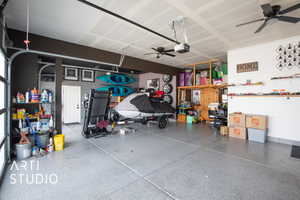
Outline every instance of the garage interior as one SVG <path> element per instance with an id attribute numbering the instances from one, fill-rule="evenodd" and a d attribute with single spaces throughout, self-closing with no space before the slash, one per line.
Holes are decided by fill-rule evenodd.
<path id="1" fill-rule="evenodd" d="M 0 67 L 0 199 L 7 200 L 71 199 L 108 200 L 155 200 L 233 199 L 300 200 L 300 136 L 299 132 L 300 90 L 300 1 L 294 0 L 150 0 L 55 0 L 49 1 L 27 0 L 21 1 L 1 0 Z"/>

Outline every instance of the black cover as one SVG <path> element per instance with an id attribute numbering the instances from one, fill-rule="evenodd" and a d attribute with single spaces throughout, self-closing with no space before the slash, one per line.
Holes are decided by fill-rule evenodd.
<path id="1" fill-rule="evenodd" d="M 292 145 L 291 156 L 292 157 L 300 159 L 300 146 Z"/>
<path id="2" fill-rule="evenodd" d="M 138 108 L 137 109 L 141 112 L 148 113 L 174 113 L 175 111 L 175 109 L 170 105 L 166 103 L 155 103 L 150 101 L 149 97 L 146 94 L 135 97 L 129 102 Z"/>
<path id="3" fill-rule="evenodd" d="M 95 125 L 96 125 L 96 123 L 102 120 L 107 120 L 108 116 L 108 109 L 110 101 L 110 93 L 106 91 L 97 91 L 93 89 L 91 89 L 91 90 L 88 102 L 88 107 L 85 112 L 83 130 L 83 132 L 86 133 L 90 124 Z"/>

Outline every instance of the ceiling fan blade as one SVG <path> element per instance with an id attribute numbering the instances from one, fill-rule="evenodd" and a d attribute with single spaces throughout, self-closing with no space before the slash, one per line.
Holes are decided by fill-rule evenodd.
<path id="1" fill-rule="evenodd" d="M 300 8 L 300 3 L 299 3 L 295 5 L 281 11 L 279 11 L 279 14 L 285 14 L 291 12 Z"/>
<path id="2" fill-rule="evenodd" d="M 163 55 L 167 55 L 172 57 L 176 57 L 176 55 L 164 52 L 164 53 L 161 54 Z"/>
<path id="3" fill-rule="evenodd" d="M 273 14 L 274 14 L 273 8 L 272 7 L 270 3 L 266 3 L 268 4 L 262 4 L 261 7 L 263 11 L 263 13 L 265 16 L 269 16 Z"/>
<path id="4" fill-rule="evenodd" d="M 170 50 L 167 50 L 163 51 L 168 53 L 169 52 L 174 52 L 176 50 L 172 49 L 168 49 Z"/>
<path id="5" fill-rule="evenodd" d="M 260 32 L 264 27 L 265 29 L 265 27 L 267 24 L 268 20 L 265 20 L 261 26 L 255 31 L 255 34 Z"/>
<path id="6" fill-rule="evenodd" d="M 285 16 L 277 16 L 273 18 L 276 18 L 281 21 L 292 23 L 296 23 L 300 21 L 300 18 Z"/>
<path id="7" fill-rule="evenodd" d="M 257 22 L 262 21 L 266 20 L 264 19 L 266 18 L 260 18 L 262 19 L 258 19 L 244 23 L 236 25 L 236 27 L 238 27 L 246 25 Z"/>
<path id="8" fill-rule="evenodd" d="M 145 54 L 143 55 L 149 55 L 158 54 L 156 53 L 147 53 Z"/>
<path id="9" fill-rule="evenodd" d="M 157 52 L 159 52 L 158 49 L 152 48 L 151 49 Z"/>

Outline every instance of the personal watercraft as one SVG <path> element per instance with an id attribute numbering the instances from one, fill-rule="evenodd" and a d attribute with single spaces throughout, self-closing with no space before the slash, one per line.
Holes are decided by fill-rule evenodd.
<path id="1" fill-rule="evenodd" d="M 153 98 L 147 93 L 133 93 L 127 97 L 114 108 L 114 111 L 119 115 L 126 119 L 130 119 L 136 121 L 141 122 L 145 124 L 149 121 L 158 121 L 158 127 L 162 129 L 166 127 L 168 123 L 168 118 L 174 116 L 176 110 L 168 103 L 164 103 L 161 99 Z M 112 118 L 118 119 L 118 117 L 114 117 Z"/>

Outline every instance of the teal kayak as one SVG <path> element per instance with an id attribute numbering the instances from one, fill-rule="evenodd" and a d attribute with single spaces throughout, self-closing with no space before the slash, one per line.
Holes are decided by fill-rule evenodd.
<path id="1" fill-rule="evenodd" d="M 112 92 L 112 96 L 127 96 L 135 91 L 133 90 L 135 89 L 125 86 L 119 86 L 111 85 L 109 86 L 102 87 L 95 89 L 98 91 L 110 91 Z"/>
<path id="2" fill-rule="evenodd" d="M 96 79 L 103 81 L 110 84 L 119 85 L 128 84 L 132 83 L 136 81 L 134 78 L 129 76 L 125 74 L 112 74 L 110 75 L 104 75 L 96 77 Z"/>

